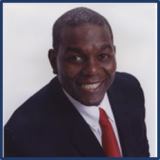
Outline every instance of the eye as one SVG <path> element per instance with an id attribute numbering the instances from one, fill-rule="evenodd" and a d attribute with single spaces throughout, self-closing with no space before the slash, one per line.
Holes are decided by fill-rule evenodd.
<path id="1" fill-rule="evenodd" d="M 68 57 L 68 60 L 72 63 L 79 63 L 83 62 L 83 58 L 79 56 L 72 56 Z"/>
<path id="2" fill-rule="evenodd" d="M 99 59 L 103 61 L 104 60 L 106 60 L 110 57 L 106 54 L 100 54 L 98 57 Z"/>

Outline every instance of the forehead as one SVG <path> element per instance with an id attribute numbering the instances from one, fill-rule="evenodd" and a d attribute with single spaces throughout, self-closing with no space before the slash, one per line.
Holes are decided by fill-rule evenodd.
<path id="1" fill-rule="evenodd" d="M 111 34 L 109 29 L 106 25 L 102 25 L 86 24 L 81 24 L 81 25 L 74 27 L 76 26 L 66 26 L 62 29 L 60 37 L 61 35 L 61 40 L 60 44 L 65 45 L 87 45 L 91 44 L 106 43 L 112 43 Z"/>

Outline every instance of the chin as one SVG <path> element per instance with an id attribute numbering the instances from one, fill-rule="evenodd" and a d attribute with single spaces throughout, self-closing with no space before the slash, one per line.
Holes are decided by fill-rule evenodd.
<path id="1" fill-rule="evenodd" d="M 103 96 L 101 99 L 97 100 L 93 99 L 87 100 L 82 100 L 81 103 L 87 106 L 98 106 L 101 102 L 103 98 Z"/>

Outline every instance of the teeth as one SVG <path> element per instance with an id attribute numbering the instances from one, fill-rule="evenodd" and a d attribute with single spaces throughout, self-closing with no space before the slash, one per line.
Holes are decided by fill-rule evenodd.
<path id="1" fill-rule="evenodd" d="M 82 85 L 82 88 L 87 89 L 96 89 L 100 84 L 101 83 L 97 83 L 93 84 L 88 84 Z"/>

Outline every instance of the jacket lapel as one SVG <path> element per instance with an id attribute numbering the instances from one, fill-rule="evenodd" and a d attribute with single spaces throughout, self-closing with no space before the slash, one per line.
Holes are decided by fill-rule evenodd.
<path id="1" fill-rule="evenodd" d="M 124 99 L 123 95 L 119 89 L 118 91 L 118 87 L 113 84 L 110 88 L 108 92 L 108 95 L 111 107 L 115 118 L 116 124 L 117 127 L 120 140 L 120 142 L 122 150 L 123 157 L 132 157 L 133 154 L 134 156 L 134 146 L 135 146 L 133 137 L 131 125 L 132 124 L 131 120 L 132 121 L 131 117 L 132 117 L 129 110 L 129 106 L 125 103 L 125 99 Z"/>
<path id="2" fill-rule="evenodd" d="M 102 148 L 94 134 L 91 130 L 88 125 L 79 113 L 65 95 L 60 86 L 58 81 L 57 86 L 56 92 L 58 92 L 58 94 L 55 98 L 57 102 L 58 105 L 56 109 L 56 114 L 57 112 L 58 117 L 60 117 L 62 125 L 63 124 L 65 124 L 63 128 L 63 132 L 65 133 L 67 132 L 68 133 L 66 138 L 64 139 L 68 139 L 68 147 L 71 146 L 75 149 L 73 150 L 77 150 L 79 156 L 90 157 L 105 157 L 105 155 Z M 59 144 L 59 146 L 63 145 L 64 144 Z"/>
<path id="3" fill-rule="evenodd" d="M 73 131 L 73 135 L 71 139 L 71 142 L 74 147 L 84 156 L 91 157 L 105 157 L 105 155 L 97 139 L 89 127 L 88 124 L 84 121 L 82 117 L 78 116 L 76 120 L 75 121 L 74 129 Z"/>

